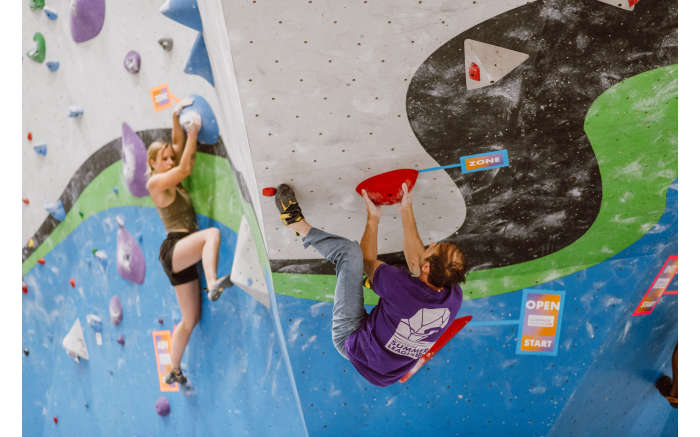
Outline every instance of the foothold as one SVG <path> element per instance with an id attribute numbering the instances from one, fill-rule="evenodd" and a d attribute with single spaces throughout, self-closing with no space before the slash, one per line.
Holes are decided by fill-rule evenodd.
<path id="1" fill-rule="evenodd" d="M 39 258 L 37 261 L 39 264 L 44 265 L 45 265 L 45 260 L 43 258 Z"/>
<path id="2" fill-rule="evenodd" d="M 109 306 L 109 311 L 111 320 L 114 325 L 119 325 L 123 319 L 123 312 L 120 300 L 117 296 L 113 296 L 110 301 Z"/>
<path id="3" fill-rule="evenodd" d="M 639 0 L 628 0 L 628 3 L 630 7 L 632 7 L 637 4 Z"/>
<path id="4" fill-rule="evenodd" d="M 84 213 L 81 211 L 78 212 L 78 213 L 81 218 L 84 218 Z"/>
<path id="5" fill-rule="evenodd" d="M 29 354 L 30 352 L 28 348 L 24 348 L 23 352 L 25 356 L 29 356 Z"/>
<path id="6" fill-rule="evenodd" d="M 184 121 L 191 117 L 188 113 L 193 112 L 198 113 L 201 118 L 201 128 L 198 134 L 198 142 L 204 144 L 211 145 L 216 143 L 219 139 L 219 130 L 217 122 L 212 109 L 205 99 L 198 95 L 188 96 L 193 99 L 192 105 L 185 107 L 180 114 L 179 122 L 184 127 Z"/>
<path id="7" fill-rule="evenodd" d="M 113 189 L 113 192 L 116 194 L 120 193 L 119 192 L 118 186 L 117 188 L 116 185 Z"/>
<path id="8" fill-rule="evenodd" d="M 107 253 L 103 250 L 101 250 L 93 249 L 93 253 L 98 259 L 103 268 L 106 267 L 107 263 L 108 257 Z"/>
<path id="9" fill-rule="evenodd" d="M 164 397 L 161 397 L 156 401 L 155 406 L 156 413 L 163 417 L 167 416 L 170 412 L 170 405 L 168 399 Z"/>
<path id="10" fill-rule="evenodd" d="M 57 61 L 50 61 L 46 63 L 47 67 L 51 72 L 55 72 L 59 69 L 60 65 L 61 64 Z"/>
<path id="11" fill-rule="evenodd" d="M 378 205 L 391 205 L 400 202 L 403 196 L 402 183 L 406 183 L 410 192 L 417 181 L 418 171 L 413 169 L 399 169 L 380 174 L 367 179 L 360 183 L 356 188 L 356 192 L 362 196 L 362 189 L 365 189 L 371 201 Z"/>
<path id="12" fill-rule="evenodd" d="M 30 8 L 33 9 L 40 9 L 44 8 L 45 4 L 45 0 L 30 0 Z"/>
<path id="13" fill-rule="evenodd" d="M 69 281 L 70 285 L 71 283 L 72 288 L 75 288 L 75 281 L 72 277 Z"/>
<path id="14" fill-rule="evenodd" d="M 158 321 L 158 323 L 162 325 L 164 322 L 162 318 L 159 318 Z"/>
<path id="15" fill-rule="evenodd" d="M 125 339 L 123 335 L 122 335 L 115 341 L 118 343 L 122 346 L 126 345 L 125 344 Z"/>
<path id="16" fill-rule="evenodd" d="M 165 50 L 167 51 L 171 51 L 173 47 L 174 43 L 172 38 L 160 38 L 158 41 L 159 45 Z"/>
<path id="17" fill-rule="evenodd" d="M 28 198 L 24 197 L 23 199 L 22 197 L 22 202 L 27 205 L 29 205 L 30 202 Z"/>
<path id="18" fill-rule="evenodd" d="M 55 202 L 49 202 L 45 203 L 44 207 L 47 212 L 58 221 L 63 221 L 66 216 L 65 210 L 63 206 L 62 202 L 59 198 L 59 200 Z"/>
<path id="19" fill-rule="evenodd" d="M 72 38 L 77 43 L 88 41 L 99 34 L 104 24 L 105 18 L 105 0 L 71 0 L 70 7 L 71 14 L 70 25 Z"/>
<path id="20" fill-rule="evenodd" d="M 33 37 L 35 43 L 35 47 L 26 53 L 29 58 L 36 62 L 41 63 L 45 60 L 46 44 L 44 36 L 40 33 L 36 32 Z"/>
<path id="21" fill-rule="evenodd" d="M 27 137 L 27 138 L 30 142 L 33 138 L 33 136 L 31 132 L 28 132 Z"/>
<path id="22" fill-rule="evenodd" d="M 129 72 L 135 74 L 139 72 L 141 63 L 141 58 L 139 53 L 131 49 L 126 55 L 124 59 L 123 64 L 124 68 Z"/>
<path id="23" fill-rule="evenodd" d="M 41 144 L 43 145 L 35 145 L 33 148 L 36 153 L 43 156 L 46 156 L 47 152 L 47 148 L 46 144 Z"/>
<path id="24" fill-rule="evenodd" d="M 25 294 L 29 293 L 28 292 L 28 287 L 23 281 L 22 286 L 22 292 Z"/>
<path id="25" fill-rule="evenodd" d="M 46 7 L 43 9 L 47 17 L 52 21 L 57 19 L 58 17 L 58 13 L 53 9 L 49 7 Z"/>
<path id="26" fill-rule="evenodd" d="M 77 106 L 70 106 L 68 116 L 72 118 L 77 118 L 82 116 L 84 112 L 84 111 L 81 107 Z"/>
<path id="27" fill-rule="evenodd" d="M 34 240 L 32 239 L 30 239 L 28 243 L 28 246 L 31 247 L 29 248 L 34 247 Z"/>
<path id="28" fill-rule="evenodd" d="M 53 422 L 56 424 L 58 424 L 58 419 L 55 415 L 53 418 Z"/>
<path id="29" fill-rule="evenodd" d="M 116 255 L 118 272 L 122 278 L 140 284 L 144 283 L 145 275 L 145 257 L 138 243 L 124 226 L 123 221 L 118 220 L 120 226 L 118 231 L 117 240 L 117 253 Z"/>
<path id="30" fill-rule="evenodd" d="M 272 187 L 267 187 L 262 189 L 262 194 L 267 197 L 271 197 L 275 195 L 277 191 L 276 188 Z"/>
<path id="31" fill-rule="evenodd" d="M 122 147 L 121 151 L 122 165 L 122 175 L 124 183 L 132 194 L 137 197 L 144 197 L 149 195 L 146 185 L 148 178 L 147 173 L 148 167 L 147 162 L 146 147 L 141 139 L 125 121 L 122 125 Z"/>

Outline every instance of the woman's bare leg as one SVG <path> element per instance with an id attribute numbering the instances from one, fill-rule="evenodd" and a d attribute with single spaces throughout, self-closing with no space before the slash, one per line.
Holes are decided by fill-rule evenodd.
<path id="1" fill-rule="evenodd" d="M 175 286 L 176 296 L 182 315 L 182 320 L 176 327 L 174 331 L 173 338 L 172 353 L 171 357 L 174 368 L 180 368 L 181 359 L 192 331 L 200 319 L 201 311 L 201 296 L 198 279 L 183 284 Z"/>
<path id="2" fill-rule="evenodd" d="M 201 260 L 202 262 L 207 288 L 211 288 L 217 279 L 217 270 L 220 242 L 220 231 L 216 228 L 209 228 L 195 232 L 180 240 L 176 244 L 173 251 L 172 262 L 172 269 L 175 274 L 196 263 Z"/>

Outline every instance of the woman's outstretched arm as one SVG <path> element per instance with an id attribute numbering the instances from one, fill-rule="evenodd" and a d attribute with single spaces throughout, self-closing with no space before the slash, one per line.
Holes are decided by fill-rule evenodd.
<path id="1" fill-rule="evenodd" d="M 173 150 L 176 156 L 177 160 L 180 160 L 185 146 L 185 132 L 179 122 L 179 117 L 183 109 L 193 103 L 193 98 L 184 98 L 175 107 L 172 114 L 172 142 Z"/>

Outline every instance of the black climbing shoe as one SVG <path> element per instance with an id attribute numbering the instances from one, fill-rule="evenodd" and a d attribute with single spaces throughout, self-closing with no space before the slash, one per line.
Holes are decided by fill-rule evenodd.
<path id="1" fill-rule="evenodd" d="M 280 219 L 288 225 L 298 222 L 304 218 L 300 207 L 295 196 L 293 189 L 288 184 L 283 184 L 277 187 L 277 192 L 275 196 L 275 202 L 277 207 L 280 212 Z"/>
<path id="2" fill-rule="evenodd" d="M 173 383 L 177 382 L 181 384 L 187 384 L 187 379 L 179 368 L 173 368 L 165 378 L 165 383 L 169 385 L 173 384 Z"/>
<path id="3" fill-rule="evenodd" d="M 233 286 L 233 282 L 230 280 L 230 276 L 227 275 L 218 279 L 211 290 L 208 290 L 208 298 L 212 301 L 216 301 L 220 297 L 224 290 L 232 286 Z"/>

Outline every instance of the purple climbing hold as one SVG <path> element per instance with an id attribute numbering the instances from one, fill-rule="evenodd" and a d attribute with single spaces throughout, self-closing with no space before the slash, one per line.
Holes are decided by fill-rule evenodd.
<path id="1" fill-rule="evenodd" d="M 70 22 L 71 32 L 73 40 L 77 43 L 85 42 L 93 38 L 99 34 L 104 24 L 105 18 L 105 0 L 71 0 L 70 9 L 70 13 L 71 17 Z"/>
<path id="2" fill-rule="evenodd" d="M 110 301 L 109 306 L 110 319 L 114 325 L 119 325 L 123 319 L 123 312 L 120 300 L 117 296 L 113 296 Z"/>
<path id="3" fill-rule="evenodd" d="M 140 284 L 144 283 L 145 273 L 145 257 L 138 243 L 125 228 L 122 220 L 118 218 L 119 226 L 117 241 L 117 263 L 118 273 L 125 279 Z"/>
<path id="4" fill-rule="evenodd" d="M 126 345 L 125 344 L 125 340 L 123 335 L 121 335 L 116 341 L 122 346 Z"/>
<path id="5" fill-rule="evenodd" d="M 127 123 L 122 123 L 122 174 L 124 183 L 128 188 L 132 195 L 139 197 L 143 197 L 149 195 L 146 184 L 148 178 L 147 171 L 147 162 L 146 147 L 141 139 L 131 128 Z"/>
<path id="6" fill-rule="evenodd" d="M 141 58 L 139 53 L 131 49 L 126 55 L 123 62 L 124 68 L 129 72 L 135 74 L 139 72 L 141 63 Z"/>
<path id="7" fill-rule="evenodd" d="M 167 416 L 170 412 L 170 405 L 168 399 L 164 397 L 161 397 L 156 401 L 155 406 L 156 413 L 163 417 Z"/>

